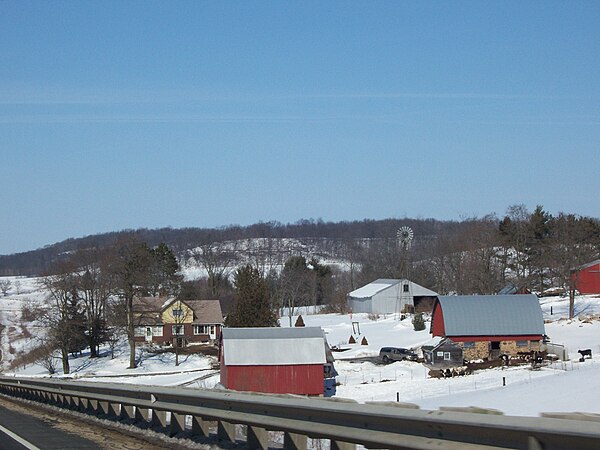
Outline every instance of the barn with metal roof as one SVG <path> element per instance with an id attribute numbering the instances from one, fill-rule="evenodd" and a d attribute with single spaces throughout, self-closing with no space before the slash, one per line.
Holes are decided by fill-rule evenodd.
<path id="1" fill-rule="evenodd" d="M 347 296 L 347 304 L 349 309 L 354 313 L 368 313 L 383 314 L 392 313 L 409 312 L 416 308 L 419 312 L 419 304 L 424 307 L 420 310 L 430 312 L 437 293 L 409 280 L 403 279 L 378 279 L 362 287 L 351 292 Z"/>
<path id="2" fill-rule="evenodd" d="M 324 367 L 327 363 L 326 350 L 326 342 L 323 331 L 320 327 L 296 327 L 294 328 L 223 328 L 222 333 L 222 343 L 219 356 L 221 367 L 220 382 L 225 388 L 242 391 L 312 395 L 324 395 Z"/>
<path id="3" fill-rule="evenodd" d="M 512 355 L 521 352 L 538 351 L 544 334 L 544 324 L 542 312 L 538 297 L 532 294 L 511 295 L 439 296 L 434 306 L 430 332 L 435 336 L 447 337 L 462 344 L 467 357 L 484 358 L 494 358 L 504 354 Z"/>

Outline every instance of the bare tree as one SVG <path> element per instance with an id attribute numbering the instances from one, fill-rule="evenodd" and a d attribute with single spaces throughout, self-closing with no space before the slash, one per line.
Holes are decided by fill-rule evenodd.
<path id="1" fill-rule="evenodd" d="M 12 284 L 10 280 L 0 280 L 0 290 L 4 296 L 7 296 Z"/>
<path id="2" fill-rule="evenodd" d="M 237 254 L 239 241 L 220 242 L 216 241 L 211 241 L 200 246 L 191 251 L 191 256 L 207 273 L 212 296 L 217 297 L 219 292 L 220 282 L 228 277 L 234 269 L 238 259 Z"/>
<path id="3" fill-rule="evenodd" d="M 64 375 L 70 373 L 69 353 L 81 350 L 84 337 L 83 332 L 84 323 L 80 323 L 81 319 L 74 275 L 73 267 L 68 265 L 62 265 L 57 275 L 45 277 L 41 282 L 48 293 L 50 304 L 41 317 L 41 321 L 48 329 L 46 344 L 51 347 L 60 349 Z"/>
<path id="4" fill-rule="evenodd" d="M 577 289 L 577 268 L 582 265 L 596 258 L 600 249 L 600 224 L 595 220 L 568 214 L 561 213 L 552 223 L 552 235 L 553 243 L 551 252 L 550 267 L 551 272 L 562 285 L 569 290 L 570 298 L 569 317 L 573 319 L 575 312 L 575 293 Z"/>
<path id="5" fill-rule="evenodd" d="M 307 266 L 305 258 L 300 256 L 291 257 L 287 260 L 279 278 L 277 293 L 281 307 L 287 308 L 290 327 L 292 326 L 292 317 L 296 308 L 300 306 L 308 306 L 311 302 L 313 290 L 313 285 L 314 275 Z"/>
<path id="6" fill-rule="evenodd" d="M 151 282 L 151 278 L 153 258 L 150 250 L 145 243 L 132 239 L 119 242 L 113 247 L 111 256 L 107 267 L 111 277 L 111 282 L 115 293 L 122 301 L 127 323 L 126 328 L 130 351 L 129 369 L 136 368 L 137 364 L 135 352 L 136 347 L 135 340 L 135 328 L 133 310 L 133 298 L 138 295 L 145 295 Z"/>
<path id="7" fill-rule="evenodd" d="M 88 345 L 90 349 L 90 357 L 97 357 L 100 344 L 107 338 L 105 309 L 106 311 L 106 303 L 111 293 L 110 289 L 109 278 L 106 270 L 101 266 L 105 263 L 104 254 L 97 249 L 90 249 L 88 250 L 81 250 L 75 253 L 72 259 L 77 267 L 77 269 L 74 273 L 76 288 L 83 303 L 86 325 L 88 341 Z"/>

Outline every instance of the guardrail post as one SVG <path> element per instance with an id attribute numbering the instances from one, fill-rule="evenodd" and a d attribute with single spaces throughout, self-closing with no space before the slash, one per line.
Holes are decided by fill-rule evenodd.
<path id="1" fill-rule="evenodd" d="M 109 415 L 110 411 L 109 410 L 109 402 L 107 401 L 99 401 L 98 404 L 98 412 L 103 415 L 105 416 Z"/>
<path id="2" fill-rule="evenodd" d="M 355 450 L 356 448 L 356 444 L 352 443 L 345 442 L 339 441 L 331 440 L 330 446 L 330 450 Z"/>
<path id="3" fill-rule="evenodd" d="M 247 428 L 247 447 L 251 449 L 257 449 L 266 450 L 268 449 L 269 437 L 268 432 L 266 429 L 259 427 L 248 425 Z"/>
<path id="4" fill-rule="evenodd" d="M 152 409 L 152 417 L 151 422 L 152 428 L 167 428 L 167 411 L 162 410 Z"/>
<path id="5" fill-rule="evenodd" d="M 219 420 L 217 424 L 217 433 L 218 439 L 225 441 L 236 442 L 236 429 L 235 424 Z"/>
<path id="6" fill-rule="evenodd" d="M 284 439 L 283 450 L 307 450 L 307 436 L 298 434 L 285 432 L 284 435 Z"/>
<path id="7" fill-rule="evenodd" d="M 543 450 L 543 447 L 538 439 L 532 436 L 528 436 L 528 450 Z"/>
<path id="8" fill-rule="evenodd" d="M 126 405 L 122 404 L 119 416 L 119 419 L 122 420 L 126 421 L 131 420 L 131 421 L 135 420 L 135 415 L 134 406 L 132 405 Z"/>
<path id="9" fill-rule="evenodd" d="M 79 403 L 79 411 L 85 412 L 89 411 L 90 406 L 89 405 L 89 399 L 84 397 L 81 397 Z"/>
<path id="10" fill-rule="evenodd" d="M 65 403 L 66 408 L 71 409 L 77 409 L 78 407 L 78 398 L 73 396 L 70 396 L 70 395 L 66 397 L 66 405 Z"/>
<path id="11" fill-rule="evenodd" d="M 209 437 L 210 431 L 209 422 L 200 417 L 196 416 L 192 416 L 192 433 L 201 437 Z"/>
<path id="12" fill-rule="evenodd" d="M 150 417 L 150 410 L 147 408 L 136 407 L 135 410 L 135 422 L 141 425 L 145 425 L 148 424 Z"/>
<path id="13" fill-rule="evenodd" d="M 173 436 L 184 431 L 185 431 L 185 424 L 186 414 L 181 414 L 171 412 L 171 416 L 169 436 Z"/>
<path id="14" fill-rule="evenodd" d="M 88 400 L 87 411 L 91 413 L 95 413 L 99 411 L 98 404 L 98 400 L 92 399 L 90 399 Z"/>
<path id="15" fill-rule="evenodd" d="M 111 420 L 117 420 L 120 416 L 121 404 L 119 403 L 110 402 L 108 406 L 108 416 L 109 416 Z"/>

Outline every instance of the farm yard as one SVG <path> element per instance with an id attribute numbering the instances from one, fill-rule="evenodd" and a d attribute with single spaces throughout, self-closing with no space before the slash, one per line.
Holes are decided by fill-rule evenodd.
<path id="1" fill-rule="evenodd" d="M 384 364 L 378 358 L 380 347 L 391 346 L 418 349 L 431 341 L 428 320 L 424 331 L 414 331 L 409 315 L 403 321 L 396 315 L 352 314 L 302 314 L 303 320 L 307 327 L 322 327 L 330 346 L 345 351 L 334 351 L 337 386 L 334 397 L 350 399 L 360 402 L 383 401 L 411 403 L 425 409 L 472 406 L 495 409 L 511 415 L 536 416 L 544 412 L 580 412 L 600 414 L 600 299 L 596 296 L 578 296 L 575 303 L 577 318 L 568 321 L 568 297 L 541 297 L 540 302 L 544 317 L 546 333 L 554 343 L 566 345 L 571 361 L 557 361 L 532 370 L 530 365 L 475 370 L 471 375 L 449 378 L 432 378 L 420 362 L 402 361 Z M 167 352 L 154 352 L 143 346 L 138 348 L 139 368 L 127 370 L 128 346 L 123 340 L 117 348 L 113 360 L 107 348 L 102 348 L 102 357 L 92 359 L 85 354 L 71 361 L 72 372 L 68 377 L 85 380 L 211 389 L 219 386 L 219 375 L 215 356 L 196 354 L 180 355 L 180 365 L 175 367 L 175 354 Z M 32 364 L 7 370 L 12 356 L 25 351 L 35 342 L 32 337 L 40 333 L 31 317 L 21 317 L 24 310 L 44 298 L 34 279 L 22 278 L 18 292 L 14 291 L 0 300 L 0 318 L 2 326 L 3 373 L 21 376 L 49 376 L 41 365 Z M 593 357 L 579 363 L 579 349 L 591 349 Z M 283 327 L 290 325 L 287 317 L 282 317 L 279 323 Z M 350 336 L 357 342 L 349 345 Z M 364 337 L 366 345 L 360 344 Z"/>

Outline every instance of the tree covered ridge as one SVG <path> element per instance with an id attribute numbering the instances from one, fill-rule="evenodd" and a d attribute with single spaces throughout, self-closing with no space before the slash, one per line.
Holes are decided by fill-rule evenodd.
<path id="1" fill-rule="evenodd" d="M 67 258 L 68 253 L 81 249 L 94 248 L 106 248 L 121 240 L 132 238 L 142 241 L 153 247 L 165 242 L 176 255 L 181 256 L 188 250 L 215 242 L 260 238 L 289 239 L 373 239 L 395 236 L 396 230 L 401 226 L 409 226 L 421 236 L 434 236 L 441 230 L 448 230 L 462 227 L 459 221 L 441 221 L 433 219 L 404 219 L 367 220 L 326 222 L 319 219 L 303 219 L 293 224 L 284 224 L 276 221 L 262 222 L 248 226 L 232 225 L 216 228 L 171 228 L 126 230 L 97 234 L 79 238 L 72 238 L 34 250 L 8 255 L 0 255 L 0 276 L 40 276 L 47 272 L 56 262 Z"/>
<path id="2" fill-rule="evenodd" d="M 339 302 L 343 294 L 377 278 L 395 278 L 406 277 L 440 293 L 496 293 L 508 283 L 540 292 L 551 286 L 568 287 L 571 269 L 600 257 L 600 220 L 593 218 L 561 213 L 553 216 L 538 205 L 532 213 L 523 205 L 513 205 L 500 217 L 493 215 L 446 222 L 429 219 L 390 219 L 332 223 L 318 220 L 305 220 L 286 225 L 275 222 L 261 223 L 245 227 L 233 226 L 216 229 L 172 229 L 128 231 L 69 240 L 31 253 L 29 263 L 9 265 L 9 258 L 27 254 L 0 257 L 0 274 L 40 274 L 37 270 L 71 252 L 70 248 L 108 244 L 124 236 L 133 236 L 153 247 L 164 241 L 182 261 L 192 260 L 208 272 L 208 286 L 201 288 L 215 298 L 227 291 L 228 280 L 235 270 L 248 264 L 259 269 L 266 278 L 274 268 L 282 270 L 287 291 L 280 294 L 306 298 L 309 303 L 330 303 L 334 295 Z M 324 283 L 325 277 L 321 276 L 320 286 L 309 295 L 304 292 L 294 292 L 303 278 L 310 279 L 314 286 L 323 260 L 339 260 L 345 270 L 327 275 L 334 281 Z M 396 232 L 402 226 L 410 226 L 414 231 L 415 239 L 407 255 L 398 244 Z M 310 270 L 290 266 L 289 257 L 305 257 L 302 267 L 313 259 Z M 293 238 L 307 246 L 286 247 L 280 243 Z M 325 285 L 329 294 L 328 300 L 321 292 Z M 184 286 L 190 296 L 197 289 Z"/>

